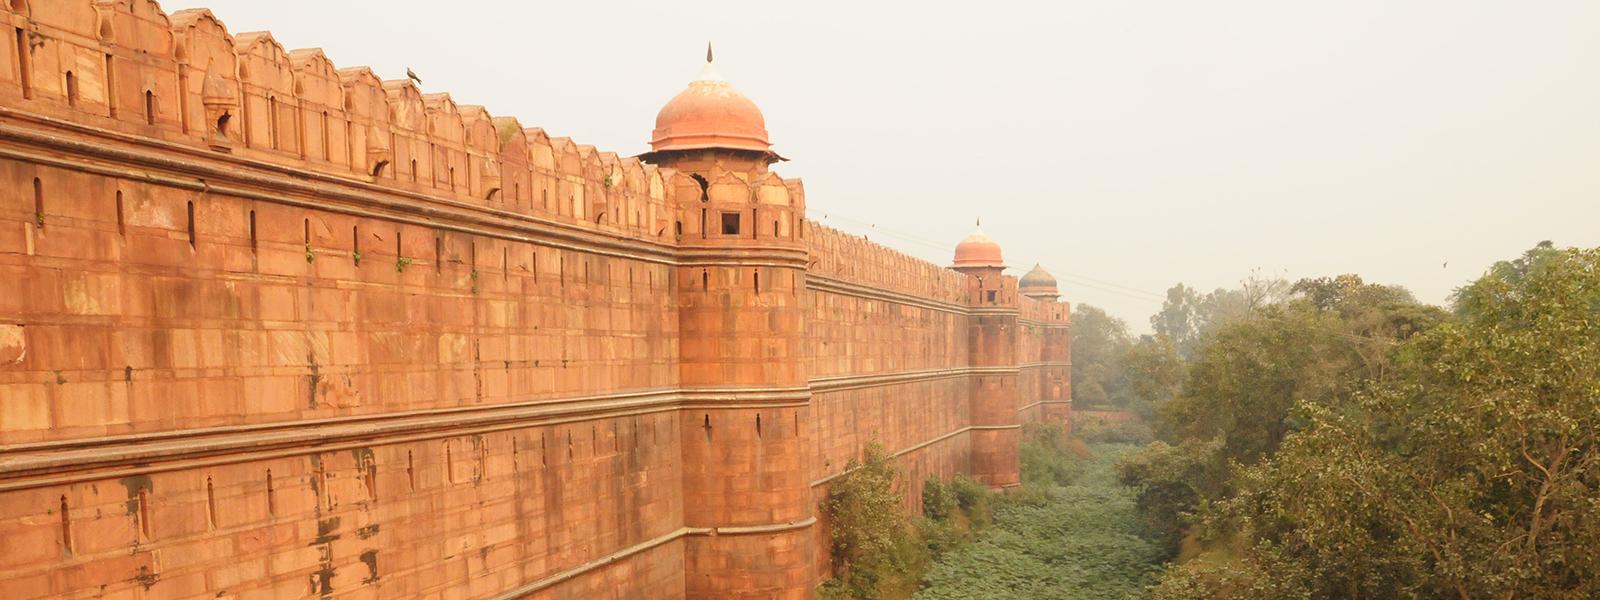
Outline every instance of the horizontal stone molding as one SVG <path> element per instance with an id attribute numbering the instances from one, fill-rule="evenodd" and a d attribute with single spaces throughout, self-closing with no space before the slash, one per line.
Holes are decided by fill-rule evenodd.
<path id="1" fill-rule="evenodd" d="M 808 273 L 806 279 L 807 287 L 826 292 L 923 308 L 955 314 L 969 314 L 971 309 L 965 305 L 921 298 L 904 293 L 881 289 L 815 274 Z"/>
<path id="2" fill-rule="evenodd" d="M 427 440 L 581 421 L 677 410 L 718 410 L 809 406 L 812 394 L 983 375 L 1017 373 L 1018 367 L 964 367 L 866 375 L 825 377 L 812 380 L 809 386 L 730 388 L 699 387 L 643 390 L 484 406 L 455 407 L 429 410 L 155 432 L 0 446 L 0 491 L 39 487 L 358 448 L 367 446 Z"/>
<path id="3" fill-rule="evenodd" d="M 940 435 L 936 437 L 890 453 L 890 458 L 896 458 L 966 433 L 976 429 L 985 429 L 996 428 L 992 426 L 969 426 Z M 812 487 L 823 485 L 850 472 L 855 469 L 847 469 L 813 481 Z"/>
<path id="4" fill-rule="evenodd" d="M 1053 321 L 1044 321 L 1019 317 L 1018 323 L 1022 325 L 1047 329 L 1070 329 L 1070 323 Z"/>
<path id="5" fill-rule="evenodd" d="M 627 558 L 671 542 L 690 536 L 756 535 L 781 533 L 806 529 L 818 522 L 814 516 L 798 522 L 753 526 L 727 527 L 681 527 L 674 531 L 614 552 L 491 597 L 494 600 L 509 600 L 522 598 Z"/>
<path id="6" fill-rule="evenodd" d="M 1064 404 L 1071 405 L 1071 400 L 1061 400 L 1059 401 L 1038 401 L 1018 408 L 1019 412 L 1038 406 L 1046 404 Z"/>
<path id="7" fill-rule="evenodd" d="M 811 394 L 805 387 L 786 388 L 690 388 L 674 390 L 653 390 L 497 405 L 173 431 L 16 445 L 0 447 L 0 491 L 76 483 L 85 481 L 352 449 L 368 446 L 401 443 L 692 408 L 696 410 L 806 406 Z"/>
<path id="8" fill-rule="evenodd" d="M 969 310 L 969 314 L 973 315 L 992 316 L 1015 316 L 1020 313 L 1019 309 L 1012 307 L 974 307 Z"/>
<path id="9" fill-rule="evenodd" d="M 956 368 L 922 370 L 863 375 L 830 376 L 810 379 L 810 388 L 813 393 L 820 393 L 892 385 L 915 382 L 964 377 L 975 373 L 975 369 L 968 367 Z"/>
<path id="10" fill-rule="evenodd" d="M 1047 367 L 1070 367 L 1072 363 L 1065 361 L 1043 361 L 1041 362 L 1023 363 L 1019 365 L 1020 368 L 1025 369 Z"/>

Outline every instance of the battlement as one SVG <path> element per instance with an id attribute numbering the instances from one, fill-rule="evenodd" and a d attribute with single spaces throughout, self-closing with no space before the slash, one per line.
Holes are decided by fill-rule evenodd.
<path id="1" fill-rule="evenodd" d="M 0 5 L 0 15 L 17 41 L 0 46 L 0 58 L 14 66 L 0 72 L 0 96 L 8 107 L 101 130 L 207 149 L 220 155 L 294 168 L 485 208 L 539 217 L 617 236 L 669 244 L 700 223 L 679 217 L 674 172 L 522 125 L 515 117 L 496 117 L 482 106 L 460 105 L 447 93 L 424 93 L 410 80 L 381 80 L 369 67 L 338 67 L 318 48 L 287 50 L 266 31 L 231 34 L 219 18 L 206 9 L 187 9 L 168 15 L 152 0 L 69 0 L 46 2 L 17 0 Z M 804 207 L 800 183 L 771 174 L 760 181 L 742 181 L 744 198 Z M 786 214 L 776 229 L 792 229 Z"/>
<path id="2" fill-rule="evenodd" d="M 821 276 L 944 302 L 961 304 L 967 302 L 967 276 L 858 236 L 845 233 L 808 219 L 805 224 L 805 240 L 812 262 L 808 272 Z"/>

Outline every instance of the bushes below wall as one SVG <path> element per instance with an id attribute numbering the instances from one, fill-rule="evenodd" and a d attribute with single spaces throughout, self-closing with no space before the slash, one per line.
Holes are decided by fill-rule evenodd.
<path id="1" fill-rule="evenodd" d="M 947 480 L 931 478 L 924 482 L 921 498 L 923 516 L 908 514 L 901 501 L 903 478 L 882 446 L 872 442 L 848 465 L 846 474 L 835 481 L 821 507 L 831 526 L 831 553 L 834 575 L 817 590 L 822 600 L 900 600 L 910 598 L 926 585 L 924 577 L 937 562 L 969 545 L 994 523 L 996 513 L 1048 509 L 1055 498 L 1052 491 L 1071 484 L 1080 477 L 1093 454 L 1083 441 L 1069 436 L 1060 424 L 1035 423 L 1024 426 L 1019 448 L 1023 486 L 1000 494 L 963 475 Z"/>

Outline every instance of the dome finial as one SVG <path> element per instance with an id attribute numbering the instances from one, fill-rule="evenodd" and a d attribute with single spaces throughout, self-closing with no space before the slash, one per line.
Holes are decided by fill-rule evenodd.
<path id="1" fill-rule="evenodd" d="M 713 62 L 713 57 L 712 43 L 708 40 L 706 52 L 706 61 L 695 81 L 710 82 L 723 82 L 725 81 L 718 72 Z"/>

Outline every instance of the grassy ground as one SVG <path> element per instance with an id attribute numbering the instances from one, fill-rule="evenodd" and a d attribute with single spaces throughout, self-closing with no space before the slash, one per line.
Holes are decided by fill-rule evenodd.
<path id="1" fill-rule="evenodd" d="M 1137 593 L 1156 578 L 1161 568 L 1161 548 L 1141 530 L 1132 492 L 1117 482 L 1114 467 L 1118 457 L 1139 447 L 1131 444 L 1093 444 L 1091 456 L 1069 484 L 1042 483 L 1024 493 L 1037 494 L 1035 502 L 1010 504 L 997 511 L 994 525 L 980 534 L 977 540 L 941 557 L 924 579 L 927 586 L 914 597 L 920 600 L 967 599 L 1091 600 L 1118 599 Z"/>

